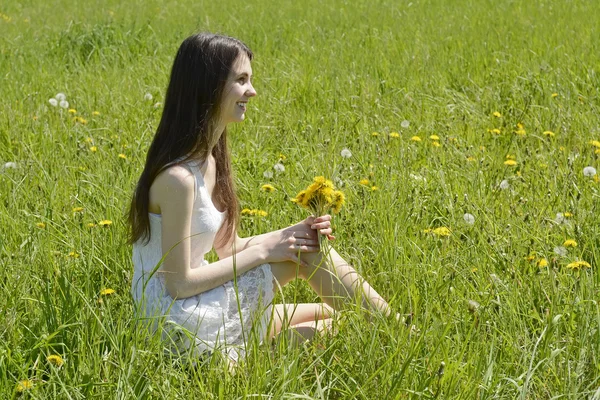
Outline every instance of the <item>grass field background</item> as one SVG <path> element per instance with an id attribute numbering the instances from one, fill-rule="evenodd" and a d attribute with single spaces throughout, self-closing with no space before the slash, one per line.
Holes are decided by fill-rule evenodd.
<path id="1" fill-rule="evenodd" d="M 383 398 L 570 398 L 600 398 L 600 230 L 598 177 L 585 167 L 597 168 L 600 149 L 599 7 L 592 1 L 471 0 L 246 2 L 223 1 L 41 2 L 11 0 L 0 5 L 0 259 L 0 398 L 272 398 L 366 399 Z M 336 247 L 406 319 L 399 323 L 376 317 L 370 321 L 352 307 L 338 320 L 338 334 L 299 348 L 256 346 L 232 376 L 217 358 L 196 365 L 164 352 L 159 337 L 148 337 L 135 322 L 130 294 L 132 266 L 124 215 L 159 118 L 172 60 L 181 40 L 198 30 L 224 33 L 244 40 L 256 54 L 253 66 L 258 97 L 251 100 L 245 123 L 230 127 L 230 141 L 241 207 L 267 211 L 267 217 L 243 217 L 241 235 L 252 235 L 284 227 L 307 217 L 290 199 L 317 174 L 334 179 L 347 196 L 347 206 L 334 219 Z M 287 287 L 284 296 L 302 301 L 316 300 L 306 284 Z M 64 92 L 69 108 L 53 107 L 48 100 Z M 265 182 L 277 187 L 271 194 L 260 190 Z M 272 169 L 280 161 L 285 172 Z"/>

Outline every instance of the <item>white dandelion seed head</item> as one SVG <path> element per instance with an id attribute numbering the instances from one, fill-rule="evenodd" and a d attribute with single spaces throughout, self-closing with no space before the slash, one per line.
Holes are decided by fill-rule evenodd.
<path id="1" fill-rule="evenodd" d="M 554 253 L 559 256 L 564 257 L 567 255 L 567 250 L 565 247 L 561 246 L 558 246 L 553 249 L 553 251 Z"/>
<path id="2" fill-rule="evenodd" d="M 162 105 L 162 103 L 160 102 L 158 102 L 154 104 L 154 108 L 160 108 Z"/>
<path id="3" fill-rule="evenodd" d="M 153 97 L 151 93 L 146 93 L 144 96 L 144 100 L 149 101 L 153 99 Z"/>
<path id="4" fill-rule="evenodd" d="M 509 189 L 510 188 L 510 184 L 509 184 L 508 180 L 502 180 L 499 185 L 500 189 L 505 190 Z"/>
<path id="5" fill-rule="evenodd" d="M 65 100 L 61 100 L 59 103 L 59 105 L 60 107 L 65 109 L 69 108 L 69 103 Z"/>
<path id="6" fill-rule="evenodd" d="M 348 149 L 346 148 L 341 151 L 341 156 L 344 158 L 350 158 L 352 155 L 351 151 Z"/>
<path id="7" fill-rule="evenodd" d="M 425 182 L 426 180 L 427 179 L 421 176 L 421 175 L 410 173 L 409 176 L 412 180 L 420 182 Z"/>
<path id="8" fill-rule="evenodd" d="M 3 169 L 16 169 L 18 167 L 17 163 L 13 162 L 6 162 L 3 167 Z"/>
<path id="9" fill-rule="evenodd" d="M 280 173 L 285 171 L 285 168 L 283 164 L 281 163 L 277 163 L 272 167 L 274 168 L 276 172 Z"/>
<path id="10" fill-rule="evenodd" d="M 588 177 L 592 177 L 596 175 L 597 172 L 595 168 L 591 166 L 588 166 L 584 168 L 583 171 L 584 176 Z"/>
<path id="11" fill-rule="evenodd" d="M 567 222 L 567 221 L 563 213 L 557 213 L 555 218 L 555 222 L 559 224 L 563 224 Z"/>
<path id="12" fill-rule="evenodd" d="M 55 97 L 56 100 L 61 101 L 66 100 L 66 96 L 65 94 L 61 92 L 61 93 L 56 94 Z"/>
<path id="13" fill-rule="evenodd" d="M 55 107 L 58 106 L 58 102 L 57 99 L 54 98 L 50 98 L 48 101 L 50 104 L 51 105 Z"/>
<path id="14" fill-rule="evenodd" d="M 267 170 L 263 172 L 263 177 L 268 178 L 266 179 L 271 179 L 273 176 L 273 172 L 269 170 Z"/>
<path id="15" fill-rule="evenodd" d="M 340 178 L 336 176 L 335 178 L 334 176 L 334 181 L 338 187 L 343 187 L 344 185 L 344 181 Z"/>
<path id="16" fill-rule="evenodd" d="M 410 126 L 410 122 L 407 120 L 403 120 L 401 123 L 401 127 L 406 129 L 407 128 Z"/>
<path id="17" fill-rule="evenodd" d="M 468 213 L 465 213 L 463 216 L 464 222 L 470 225 L 473 225 L 475 222 L 475 218 L 472 214 Z"/>

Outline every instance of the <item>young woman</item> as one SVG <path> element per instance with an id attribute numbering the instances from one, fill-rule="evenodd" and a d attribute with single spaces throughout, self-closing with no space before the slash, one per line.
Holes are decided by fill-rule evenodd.
<path id="1" fill-rule="evenodd" d="M 161 120 L 148 152 L 146 162 L 132 199 L 129 216 L 133 249 L 134 275 L 132 293 L 137 304 L 147 317 L 165 317 L 165 333 L 180 329 L 176 339 L 180 345 L 198 352 L 211 351 L 221 344 L 234 359 L 242 350 L 251 330 L 261 339 L 274 336 L 285 330 L 308 339 L 316 332 L 326 328 L 334 311 L 341 308 L 345 300 L 361 295 L 364 306 L 389 314 L 389 305 L 333 249 L 327 258 L 319 252 L 318 234 L 334 240 L 329 215 L 308 218 L 290 227 L 254 237 L 240 238 L 236 231 L 239 215 L 227 144 L 227 124 L 244 120 L 248 103 L 256 94 L 252 81 L 252 53 L 246 45 L 233 37 L 201 33 L 187 38 L 180 46 L 173 65 Z M 271 304 L 276 290 L 296 278 L 306 279 L 324 303 L 314 304 Z M 220 261 L 209 263 L 203 257 L 214 247 Z"/>

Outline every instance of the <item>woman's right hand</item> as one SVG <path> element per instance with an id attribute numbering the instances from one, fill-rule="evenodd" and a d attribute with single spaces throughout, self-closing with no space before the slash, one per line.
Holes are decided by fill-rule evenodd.
<path id="1" fill-rule="evenodd" d="M 266 254 L 266 262 L 276 262 L 291 261 L 306 267 L 310 266 L 299 257 L 303 253 L 319 252 L 320 248 L 316 230 L 311 229 L 304 221 L 295 225 L 276 231 L 270 232 L 261 244 Z"/>

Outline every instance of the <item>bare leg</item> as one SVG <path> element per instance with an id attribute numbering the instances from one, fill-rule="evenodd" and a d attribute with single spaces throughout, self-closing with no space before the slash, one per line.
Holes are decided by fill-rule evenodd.
<path id="1" fill-rule="evenodd" d="M 268 337 L 274 337 L 285 331 L 290 339 L 299 339 L 303 341 L 311 339 L 317 332 L 324 332 L 329 328 L 334 311 L 328 305 L 321 303 L 304 303 L 302 304 L 278 304 L 273 306 L 273 313 L 270 326 L 268 332 Z"/>
<path id="2" fill-rule="evenodd" d="M 373 309 L 381 311 L 388 316 L 391 312 L 389 305 L 332 247 L 328 256 L 320 253 L 304 253 L 302 257 L 311 267 L 298 266 L 291 262 L 275 263 L 271 264 L 273 274 L 282 286 L 297 277 L 307 280 L 309 284 L 326 304 L 337 310 L 341 310 L 344 304 L 360 295 L 361 305 L 367 309 Z"/>

